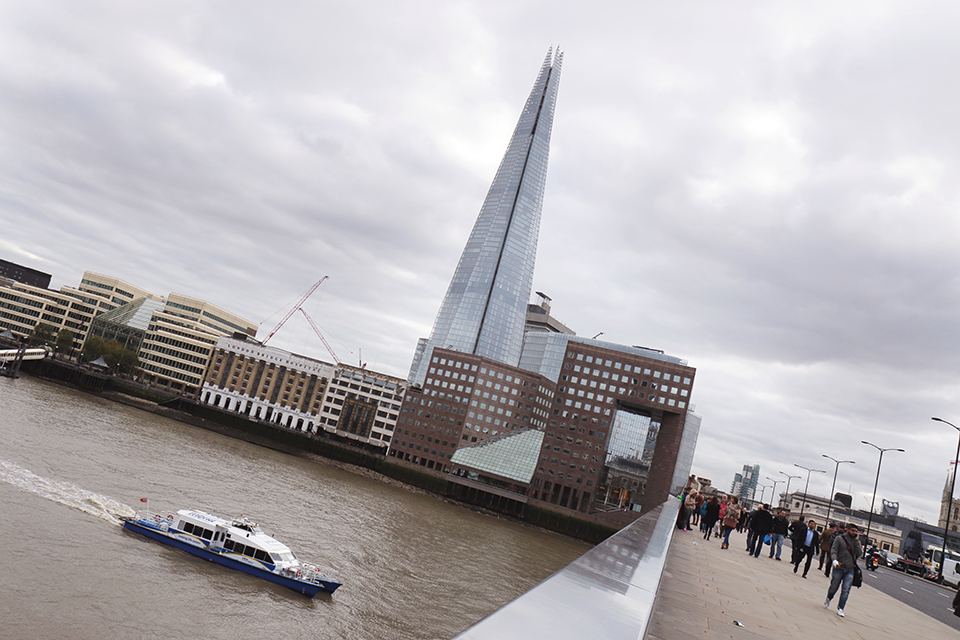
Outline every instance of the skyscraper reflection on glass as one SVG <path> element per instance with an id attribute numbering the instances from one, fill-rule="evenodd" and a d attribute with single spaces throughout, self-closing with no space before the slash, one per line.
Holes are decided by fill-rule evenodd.
<path id="1" fill-rule="evenodd" d="M 412 383 L 423 383 L 433 348 L 440 347 L 477 355 L 514 366 L 519 363 L 523 342 L 526 313 L 531 291 L 549 152 L 549 146 L 563 53 L 550 49 L 545 59 L 448 288 L 429 338 L 419 340 L 408 380 Z"/>

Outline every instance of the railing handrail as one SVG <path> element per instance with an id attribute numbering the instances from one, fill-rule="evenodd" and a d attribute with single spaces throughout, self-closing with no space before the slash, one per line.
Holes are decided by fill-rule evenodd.
<path id="1" fill-rule="evenodd" d="M 672 498 L 600 544 L 543 582 L 456 636 L 454 640 L 529 640 L 534 637 L 561 640 L 601 637 L 607 640 L 636 640 L 644 637 L 653 609 L 679 510 L 679 500 Z"/>

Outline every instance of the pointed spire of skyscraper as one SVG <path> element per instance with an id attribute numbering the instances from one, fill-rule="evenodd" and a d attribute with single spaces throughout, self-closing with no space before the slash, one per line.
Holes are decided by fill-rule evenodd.
<path id="1" fill-rule="evenodd" d="M 423 383 L 433 347 L 437 346 L 478 355 L 515 366 L 520 362 L 527 306 L 530 298 L 549 152 L 549 146 L 563 54 L 550 48 L 547 54 L 461 257 L 438 314 L 430 338 L 419 341 L 408 380 L 412 383 Z"/>

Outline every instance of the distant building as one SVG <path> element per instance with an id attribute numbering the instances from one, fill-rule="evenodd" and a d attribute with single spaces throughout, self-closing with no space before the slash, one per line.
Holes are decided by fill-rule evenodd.
<path id="1" fill-rule="evenodd" d="M 219 338 L 239 332 L 252 336 L 256 335 L 257 325 L 203 300 L 173 293 L 165 298 L 116 278 L 87 271 L 76 288 L 63 286 L 58 292 L 0 278 L 0 331 L 9 330 L 16 339 L 28 337 L 41 321 L 53 327 L 55 333 L 62 329 L 73 331 L 76 346 L 80 347 L 90 335 L 100 337 L 107 341 L 113 340 L 137 354 L 139 359 L 138 376 L 152 385 L 194 397 L 200 390 L 209 358 Z"/>
<path id="2" fill-rule="evenodd" d="M 870 526 L 870 540 L 882 549 L 899 553 L 903 531 L 898 527 L 897 518 L 875 514 L 871 517 L 868 511 L 848 508 L 841 501 L 831 501 L 824 497 L 798 492 L 792 492 L 784 496 L 783 506 L 794 520 L 802 511 L 805 521 L 814 520 L 819 531 L 823 531 L 824 527 L 830 522 L 837 522 L 844 525 L 850 523 L 857 524 L 861 535 L 866 535 L 868 522 Z M 828 521 L 827 513 L 831 514 Z"/>
<path id="3" fill-rule="evenodd" d="M 950 514 L 950 531 L 957 532 L 960 528 L 960 499 L 954 498 L 951 494 L 951 489 L 953 486 L 953 475 L 956 469 L 953 465 L 947 476 L 942 493 L 941 500 L 941 507 L 938 520 L 938 526 L 942 529 L 946 527 L 947 515 Z"/>
<path id="4" fill-rule="evenodd" d="M 51 275 L 34 269 L 0 259 L 0 278 L 4 278 L 8 279 L 42 289 L 46 289 L 50 286 Z"/>
<path id="5" fill-rule="evenodd" d="M 731 489 L 731 494 L 737 496 L 742 501 L 748 500 L 753 501 L 755 498 L 755 494 L 760 476 L 760 466 L 757 464 L 752 466 L 744 464 L 742 472 L 735 474 Z"/>
<path id="6" fill-rule="evenodd" d="M 291 429 L 313 433 L 325 432 L 344 440 L 363 444 L 382 454 L 391 442 L 406 388 L 405 380 L 344 364 L 333 364 L 264 345 L 243 333 L 219 339 L 204 380 L 200 401 L 255 419 L 271 422 Z"/>
<path id="7" fill-rule="evenodd" d="M 220 337 L 239 333 L 254 336 L 257 331 L 257 325 L 208 302 L 179 294 L 171 293 L 164 299 L 158 299 L 154 296 L 136 298 L 100 315 L 93 319 L 89 333 L 107 341 L 114 339 L 138 355 L 140 377 L 149 384 L 192 397 L 199 394 L 210 357 Z M 122 300 L 128 295 L 111 281 L 113 300 Z"/>
<path id="8" fill-rule="evenodd" d="M 105 312 L 112 311 L 136 298 L 162 300 L 159 296 L 119 280 L 91 272 L 85 272 L 78 288 L 63 286 L 56 291 L 14 281 L 0 279 L 0 328 L 9 330 L 16 338 L 24 338 L 30 335 L 38 323 L 44 323 L 54 328 L 55 333 L 64 328 L 73 332 L 77 346 L 85 341 L 94 318 Z"/>

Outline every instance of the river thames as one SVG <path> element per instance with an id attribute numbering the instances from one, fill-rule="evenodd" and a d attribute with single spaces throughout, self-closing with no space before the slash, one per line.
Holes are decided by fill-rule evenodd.
<path id="1" fill-rule="evenodd" d="M 306 459 L 280 453 L 36 379 L 25 377 L 0 380 L 0 533 L 8 548 L 0 574 L 0 634 L 6 640 L 62 638 L 100 640 L 116 638 L 258 638 L 447 639 L 528 589 L 588 550 L 588 545 L 463 508 Z M 279 586 L 203 560 L 122 529 L 119 516 L 132 515 L 146 497 L 151 510 L 172 513 L 181 508 L 196 508 L 227 517 L 246 514 L 304 559 L 322 566 L 327 576 L 345 583 L 334 595 L 322 594 L 312 600 Z"/>

